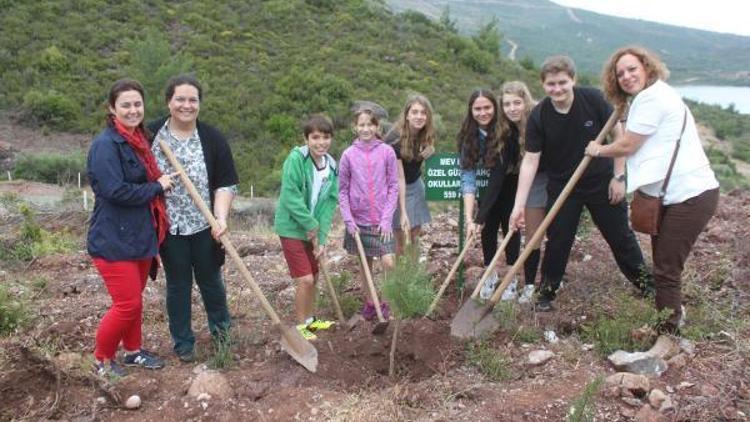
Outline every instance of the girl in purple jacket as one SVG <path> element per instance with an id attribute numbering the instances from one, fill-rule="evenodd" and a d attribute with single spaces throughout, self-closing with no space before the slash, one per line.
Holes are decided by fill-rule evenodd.
<path id="1" fill-rule="evenodd" d="M 358 232 L 362 241 L 367 259 L 362 265 L 368 265 L 372 273 L 372 257 L 380 257 L 386 270 L 394 266 L 394 246 L 392 228 L 392 221 L 398 198 L 398 184 L 397 161 L 394 150 L 380 139 L 378 119 L 370 109 L 363 108 L 354 113 L 353 128 L 357 136 L 352 145 L 345 150 L 341 157 L 339 171 L 339 203 L 346 230 L 344 241 L 344 247 L 350 254 L 359 255 L 353 234 Z M 374 304 L 365 296 L 366 303 L 362 312 L 364 317 L 370 319 L 375 315 Z M 368 292 L 363 268 L 360 276 L 363 292 Z M 387 306 L 384 301 L 381 305 L 386 315 Z"/>

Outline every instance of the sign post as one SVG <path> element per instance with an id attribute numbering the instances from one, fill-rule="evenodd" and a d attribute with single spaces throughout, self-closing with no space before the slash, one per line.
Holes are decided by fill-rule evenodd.
<path id="1" fill-rule="evenodd" d="M 424 179 L 426 188 L 425 192 L 426 200 L 431 201 L 448 201 L 457 200 L 459 204 L 458 235 L 459 233 L 458 254 L 463 249 L 465 238 L 464 228 L 465 223 L 463 199 L 460 190 L 461 171 L 458 153 L 436 153 L 425 161 L 425 172 Z M 477 190 L 475 195 L 477 200 L 489 182 L 489 170 L 483 168 L 478 170 L 476 184 Z M 463 291 L 464 277 L 464 265 L 460 264 L 457 276 L 457 285 L 459 292 Z"/>

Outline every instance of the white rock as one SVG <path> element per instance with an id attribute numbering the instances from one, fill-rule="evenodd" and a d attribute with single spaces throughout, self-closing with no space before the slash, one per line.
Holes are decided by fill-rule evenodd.
<path id="1" fill-rule="evenodd" d="M 211 395 L 206 393 L 200 393 L 196 398 L 196 400 L 201 401 L 211 400 Z"/>
<path id="2" fill-rule="evenodd" d="M 555 356 L 554 352 L 547 350 L 535 350 L 530 352 L 528 356 L 528 363 L 532 365 L 539 365 L 543 364 Z"/>
<path id="3" fill-rule="evenodd" d="M 622 350 L 618 350 L 607 357 L 610 362 L 618 371 L 630 372 L 640 374 L 654 374 L 659 375 L 667 369 L 668 365 L 662 358 L 650 355 L 646 352 L 627 352 Z"/>
<path id="4" fill-rule="evenodd" d="M 606 384 L 608 385 L 620 387 L 622 390 L 639 396 L 646 393 L 650 390 L 650 384 L 649 380 L 646 376 L 634 374 L 626 372 L 619 372 L 606 378 Z"/>
<path id="5" fill-rule="evenodd" d="M 137 395 L 131 395 L 125 402 L 125 407 L 128 409 L 138 409 L 141 405 L 142 402 L 140 397 Z"/>
<path id="6" fill-rule="evenodd" d="M 649 393 L 648 400 L 652 407 L 659 410 L 661 406 L 665 401 L 668 398 L 664 392 L 658 389 L 654 389 Z"/>
<path id="7" fill-rule="evenodd" d="M 559 340 L 556 334 L 553 330 L 546 330 L 544 333 L 544 337 L 546 341 L 552 344 L 556 344 Z"/>

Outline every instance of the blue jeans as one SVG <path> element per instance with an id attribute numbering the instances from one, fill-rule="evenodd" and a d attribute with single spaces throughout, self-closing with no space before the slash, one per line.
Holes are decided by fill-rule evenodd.
<path id="1" fill-rule="evenodd" d="M 191 298 L 193 275 L 198 286 L 207 316 L 209 329 L 215 338 L 226 333 L 231 325 L 227 303 L 225 286 L 221 274 L 221 266 L 217 264 L 215 251 L 216 245 L 210 233 L 210 228 L 197 233 L 185 236 L 168 234 L 160 252 L 167 282 L 166 301 L 170 332 L 174 343 L 174 351 L 178 354 L 184 354 L 193 351 L 195 338 L 191 325 Z"/>

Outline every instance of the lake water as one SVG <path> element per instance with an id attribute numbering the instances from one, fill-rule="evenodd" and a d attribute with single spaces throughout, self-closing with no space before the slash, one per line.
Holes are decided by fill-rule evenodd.
<path id="1" fill-rule="evenodd" d="M 683 97 L 693 100 L 709 104 L 717 104 L 726 107 L 733 103 L 736 110 L 744 114 L 750 114 L 750 87 L 714 86 L 675 86 Z"/>

